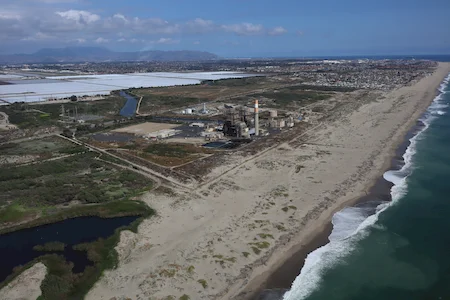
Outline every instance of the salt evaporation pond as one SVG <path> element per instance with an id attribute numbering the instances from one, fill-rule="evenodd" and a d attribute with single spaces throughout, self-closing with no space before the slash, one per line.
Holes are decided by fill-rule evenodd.
<path id="1" fill-rule="evenodd" d="M 217 80 L 221 79 L 251 77 L 256 75 L 233 72 L 203 72 L 181 73 L 156 72 L 152 73 L 111 74 L 103 75 L 89 75 L 46 77 L 44 79 L 28 80 L 18 80 L 19 78 L 8 75 L 3 76 L 3 81 L 8 82 L 8 78 L 12 84 L 0 86 L 0 99 L 10 103 L 19 102 L 32 102 L 45 101 L 49 99 L 59 99 L 69 97 L 73 95 L 80 96 L 106 95 L 115 90 L 119 90 L 131 88 L 150 87 L 163 87 L 168 86 L 200 84 L 204 80 Z"/>

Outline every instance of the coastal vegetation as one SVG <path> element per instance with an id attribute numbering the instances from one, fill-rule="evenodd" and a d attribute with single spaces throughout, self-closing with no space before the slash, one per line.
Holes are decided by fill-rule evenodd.
<path id="1" fill-rule="evenodd" d="M 60 103 L 31 104 L 18 102 L 7 106 L 2 106 L 0 110 L 6 113 L 9 117 L 9 121 L 22 129 L 38 127 L 59 126 L 59 122 L 62 118 L 62 104 Z M 118 116 L 118 113 L 125 103 L 126 99 L 117 95 L 113 95 L 101 100 L 77 102 L 71 102 L 63 104 L 66 116 L 72 117 L 77 114 L 78 116 L 85 115 L 96 116 L 100 119 L 108 118 L 109 119 Z"/>
<path id="2" fill-rule="evenodd" d="M 49 252 L 64 251 L 64 250 L 66 246 L 64 243 L 55 241 L 57 242 L 52 242 L 46 243 L 42 245 L 37 245 L 33 247 L 33 250 L 43 252 Z"/>
<path id="3" fill-rule="evenodd" d="M 90 152 L 85 152 L 57 159 L 44 161 L 33 165 L 27 164 L 15 166 L 4 166 L 0 175 L 0 189 L 2 193 L 0 197 L 0 233 L 26 227 L 30 227 L 79 216 L 91 216 L 95 215 L 103 217 L 134 215 L 138 214 L 143 205 L 135 201 L 130 200 L 151 188 L 153 183 L 143 176 L 128 170 L 124 170 L 105 162 L 96 159 L 97 154 Z M 73 148 L 62 148 L 66 151 L 78 151 L 77 146 Z M 55 148 L 47 147 L 51 150 Z"/>
<path id="4" fill-rule="evenodd" d="M 1 160 L 0 164 L 6 164 L 14 162 L 14 164 L 19 165 L 24 162 L 31 162 L 44 160 L 57 157 L 80 153 L 87 151 L 85 147 L 79 145 L 75 145 L 69 141 L 60 138 L 55 136 L 50 136 L 39 139 L 29 140 L 18 142 L 13 142 L 5 143 L 0 145 L 0 156 Z M 28 159 L 20 159 L 12 160 L 8 158 L 22 156 Z"/>
<path id="5" fill-rule="evenodd" d="M 201 83 L 207 85 L 212 86 L 231 87 L 248 86 L 253 85 L 258 83 L 264 78 L 258 77 L 246 77 L 242 78 L 233 78 L 217 80 L 206 80 Z"/>
<path id="6" fill-rule="evenodd" d="M 270 106 L 275 108 L 286 109 L 295 109 L 299 107 L 307 105 L 317 101 L 324 100 L 331 98 L 333 94 L 328 92 L 316 91 L 288 88 L 280 89 L 268 92 L 253 94 L 252 97 L 270 99 Z M 268 101 L 262 101 L 262 105 L 263 104 Z"/>
<path id="7" fill-rule="evenodd" d="M 191 97 L 169 96 L 155 95 L 146 95 L 140 92 L 137 92 L 138 95 L 144 95 L 140 107 L 139 112 L 150 112 L 155 109 L 168 109 L 185 106 L 201 104 L 204 99 L 195 98 Z"/>
<path id="8" fill-rule="evenodd" d="M 210 102 L 215 99 L 220 98 L 230 98 L 243 93 L 247 93 L 252 90 L 256 90 L 276 84 L 269 82 L 266 77 L 249 77 L 245 78 L 238 78 L 215 80 L 204 80 L 201 84 L 193 85 L 153 88 L 146 88 L 130 89 L 126 91 L 138 98 L 143 97 L 139 111 L 141 113 L 155 113 L 155 112 L 196 105 Z"/>
<path id="9" fill-rule="evenodd" d="M 143 143 L 135 143 L 124 146 L 124 148 L 131 149 L 125 153 L 129 156 L 132 155 L 159 165 L 171 167 L 181 165 L 191 161 L 203 155 L 211 154 L 215 151 L 201 147 L 198 147 L 192 144 L 183 143 Z M 121 151 L 122 155 L 125 152 Z"/>
<path id="10" fill-rule="evenodd" d="M 286 88 L 289 90 L 308 90 L 332 92 L 351 92 L 356 90 L 358 89 L 353 87 L 335 86 L 331 86 L 311 85 L 295 85 L 297 86 L 293 86 Z"/>
<path id="11" fill-rule="evenodd" d="M 207 288 L 208 286 L 207 281 L 204 279 L 200 279 L 199 278 L 198 283 L 202 285 L 203 288 Z"/>

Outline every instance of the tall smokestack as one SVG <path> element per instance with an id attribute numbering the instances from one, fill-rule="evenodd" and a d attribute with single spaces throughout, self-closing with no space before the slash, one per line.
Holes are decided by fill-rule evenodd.
<path id="1" fill-rule="evenodd" d="M 259 109 L 258 100 L 255 100 L 254 110 L 255 116 L 255 136 L 259 136 Z"/>

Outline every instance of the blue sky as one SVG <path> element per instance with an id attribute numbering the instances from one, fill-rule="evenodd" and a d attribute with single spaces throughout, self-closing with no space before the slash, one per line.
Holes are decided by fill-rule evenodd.
<path id="1" fill-rule="evenodd" d="M 88 46 L 98 45 L 119 51 L 156 50 L 196 50 L 209 51 L 224 57 L 299 56 L 416 54 L 450 54 L 450 0 L 380 0 L 376 1 L 354 0 L 317 0 L 313 1 L 291 0 L 215 0 L 168 0 L 160 1 L 138 0 L 1 0 L 0 15 L 0 53 L 29 53 L 45 47 Z"/>

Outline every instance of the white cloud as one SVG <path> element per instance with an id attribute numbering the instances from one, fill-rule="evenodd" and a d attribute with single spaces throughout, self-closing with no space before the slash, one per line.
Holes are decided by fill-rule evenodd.
<path id="1" fill-rule="evenodd" d="M 113 17 L 114 19 L 122 21 L 126 24 L 129 24 L 130 22 L 124 15 L 120 14 L 115 14 Z"/>
<path id="2" fill-rule="evenodd" d="M 41 32 L 37 32 L 35 35 L 27 37 L 22 39 L 24 41 L 40 41 L 44 40 L 53 39 L 54 37 L 47 34 Z"/>
<path id="3" fill-rule="evenodd" d="M 200 41 L 194 41 L 193 44 L 195 45 L 199 45 L 200 43 Z"/>
<path id="4" fill-rule="evenodd" d="M 155 41 L 150 42 L 152 43 L 157 44 L 176 44 L 180 42 L 179 40 L 175 40 L 171 38 L 161 38 Z"/>
<path id="5" fill-rule="evenodd" d="M 29 2 L 33 2 L 49 4 L 53 4 L 70 3 L 77 3 L 81 1 L 79 0 L 28 0 Z"/>
<path id="6" fill-rule="evenodd" d="M 203 33 L 210 32 L 216 29 L 218 27 L 217 26 L 213 21 L 200 18 L 196 18 L 196 19 L 186 22 L 185 26 L 185 30 L 190 33 Z"/>
<path id="7" fill-rule="evenodd" d="M 237 46 L 241 44 L 237 41 L 234 41 L 226 40 L 222 42 L 221 43 L 221 44 L 226 45 Z"/>
<path id="8" fill-rule="evenodd" d="M 77 23 L 88 24 L 95 22 L 100 20 L 101 18 L 99 15 L 91 13 L 92 12 L 77 10 L 67 10 L 69 11 L 64 11 L 56 12 L 56 14 L 65 19 L 77 22 Z"/>
<path id="9" fill-rule="evenodd" d="M 102 15 L 93 11 L 83 10 L 74 4 L 70 9 L 62 9 L 65 3 L 85 2 L 84 0 L 0 0 L 2 4 L 0 11 L 0 38 L 3 48 L 11 48 L 13 44 L 19 49 L 21 40 L 49 41 L 44 46 L 57 46 L 50 37 L 63 43 L 105 43 L 140 42 L 152 45 L 176 44 L 180 42 L 176 36 L 189 36 L 189 40 L 196 45 L 200 35 L 218 34 L 225 39 L 232 39 L 232 35 L 249 36 L 279 35 L 285 33 L 285 29 L 281 27 L 268 28 L 261 24 L 255 24 L 248 22 L 233 24 L 225 24 L 217 23 L 212 20 L 200 18 L 184 21 L 171 21 L 156 17 L 141 18 L 121 13 L 113 13 L 109 15 Z M 54 5 L 42 5 L 42 3 L 54 3 Z"/>
<path id="10" fill-rule="evenodd" d="M 74 43 L 79 44 L 83 44 L 87 42 L 87 40 L 83 38 L 73 38 L 75 39 L 66 40 L 65 43 L 74 44 Z"/>
<path id="11" fill-rule="evenodd" d="M 243 24 L 222 25 L 221 28 L 226 31 L 235 33 L 239 35 L 257 35 L 262 34 L 264 33 L 264 29 L 263 25 L 259 24 L 245 23 L 241 23 Z"/>
<path id="12" fill-rule="evenodd" d="M 96 43 L 101 44 L 110 42 L 109 41 L 109 40 L 102 37 L 100 37 L 96 39 L 95 42 Z"/>
<path id="13" fill-rule="evenodd" d="M 284 27 L 279 26 L 274 28 L 270 30 L 269 30 L 268 34 L 274 36 L 278 35 L 282 35 L 288 32 L 287 31 Z"/>
<path id="14" fill-rule="evenodd" d="M 9 12 L 3 11 L 5 12 L 0 12 L 0 20 L 20 20 L 21 18 L 22 17 L 18 14 L 13 12 Z"/>

